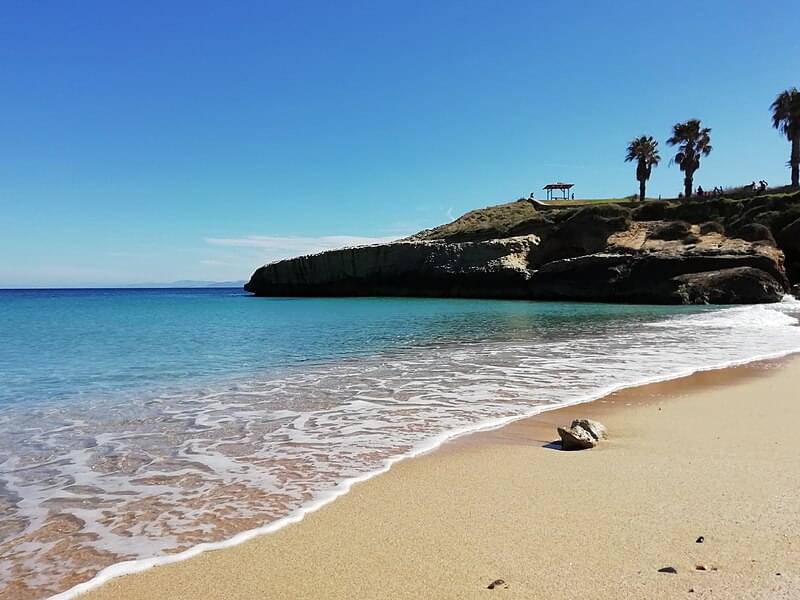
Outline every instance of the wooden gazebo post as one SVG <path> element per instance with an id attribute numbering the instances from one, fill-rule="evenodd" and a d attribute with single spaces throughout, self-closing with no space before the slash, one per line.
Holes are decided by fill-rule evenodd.
<path id="1" fill-rule="evenodd" d="M 543 189 L 547 191 L 546 192 L 547 200 L 553 200 L 553 190 L 561 190 L 564 200 L 568 200 L 568 191 L 575 185 L 571 183 L 556 182 L 558 183 L 547 184 Z"/>

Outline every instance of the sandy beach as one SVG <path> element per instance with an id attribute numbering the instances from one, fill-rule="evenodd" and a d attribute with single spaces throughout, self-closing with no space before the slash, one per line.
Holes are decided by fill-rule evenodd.
<path id="1" fill-rule="evenodd" d="M 460 438 L 429 454 L 397 464 L 390 472 L 355 487 L 350 493 L 294 525 L 239 546 L 112 581 L 83 597 L 88 600 L 346 598 L 582 598 L 800 598 L 800 453 L 796 444 L 800 410 L 800 359 L 794 358 L 696 375 L 681 380 L 624 391 L 594 403 L 552 411 L 497 430 Z M 554 449 L 555 428 L 581 415 L 605 422 L 611 438 L 593 450 L 567 453 Z M 506 582 L 489 591 L 486 587 L 498 578 Z M 677 573 L 658 572 L 672 566 Z"/>

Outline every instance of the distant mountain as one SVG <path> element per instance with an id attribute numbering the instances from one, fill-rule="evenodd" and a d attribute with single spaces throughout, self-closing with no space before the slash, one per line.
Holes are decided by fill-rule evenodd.
<path id="1" fill-rule="evenodd" d="M 164 283 L 141 283 L 125 285 L 120 287 L 135 288 L 241 288 L 245 282 L 244 280 L 218 282 L 214 281 L 189 280 L 181 280 L 177 281 Z"/>

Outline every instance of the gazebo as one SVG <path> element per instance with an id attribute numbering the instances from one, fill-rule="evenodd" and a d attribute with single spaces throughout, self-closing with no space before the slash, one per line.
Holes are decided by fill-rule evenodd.
<path id="1" fill-rule="evenodd" d="M 546 192 L 547 200 L 553 200 L 553 190 L 559 190 L 562 192 L 564 201 L 568 199 L 568 191 L 575 185 L 571 183 L 556 182 L 547 185 L 543 188 Z"/>

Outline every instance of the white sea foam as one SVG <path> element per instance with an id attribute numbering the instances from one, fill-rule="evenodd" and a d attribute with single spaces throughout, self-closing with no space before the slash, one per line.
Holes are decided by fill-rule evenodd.
<path id="1" fill-rule="evenodd" d="M 214 389 L 96 404 L 93 414 L 71 414 L 62 410 L 34 415 L 4 414 L 4 429 L 19 432 L 0 444 L 17 444 L 21 451 L 2 464 L 2 479 L 20 525 L 17 566 L 52 589 L 60 570 L 43 571 L 34 565 L 45 549 L 23 539 L 44 527 L 55 511 L 79 519 L 80 532 L 97 536 L 80 544 L 120 560 L 74 588 L 50 597 L 59 600 L 70 599 L 117 576 L 186 559 L 208 550 L 229 547 L 295 522 L 347 492 L 355 484 L 385 472 L 398 461 L 433 449 L 456 436 L 501 425 L 554 408 L 589 401 L 623 388 L 685 376 L 701 370 L 722 368 L 800 352 L 799 302 L 788 299 L 781 304 L 718 309 L 655 320 L 600 321 L 587 328 L 567 323 L 564 330 L 510 339 L 435 344 L 325 364 Z"/>

